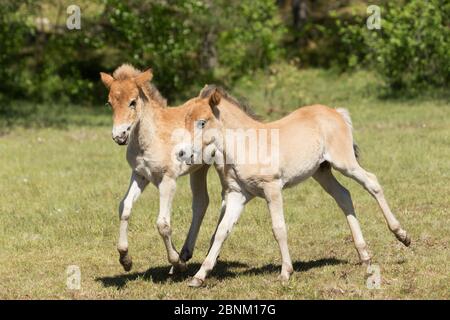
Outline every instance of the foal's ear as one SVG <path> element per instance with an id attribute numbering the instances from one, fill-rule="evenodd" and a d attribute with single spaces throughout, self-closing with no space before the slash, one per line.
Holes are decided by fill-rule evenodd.
<path id="1" fill-rule="evenodd" d="M 111 85 L 114 80 L 114 78 L 110 75 L 106 73 L 102 72 L 100 72 L 101 79 L 105 86 L 109 89 Z"/>
<path id="2" fill-rule="evenodd" d="M 215 89 L 213 93 L 211 95 L 208 102 L 209 102 L 210 107 L 214 110 L 219 104 L 222 97 L 222 94 L 218 91 L 220 90 Z"/>
<path id="3" fill-rule="evenodd" d="M 135 81 L 138 86 L 142 86 L 143 85 L 147 82 L 152 80 L 153 76 L 153 73 L 151 68 L 150 68 L 145 71 L 141 73 L 137 76 L 135 77 Z"/>
<path id="4" fill-rule="evenodd" d="M 201 90 L 198 95 L 198 97 L 202 97 L 204 94 L 205 89 L 209 88 L 208 87 L 208 84 L 205 84 L 203 88 Z"/>

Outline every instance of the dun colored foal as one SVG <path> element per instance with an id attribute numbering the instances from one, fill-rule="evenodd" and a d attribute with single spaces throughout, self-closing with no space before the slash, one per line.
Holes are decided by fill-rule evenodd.
<path id="1" fill-rule="evenodd" d="M 132 170 L 129 187 L 119 207 L 120 225 L 119 238 L 117 247 L 120 255 L 120 262 L 127 272 L 132 268 L 132 260 L 128 251 L 127 227 L 133 204 L 138 198 L 150 182 L 158 188 L 160 205 L 157 221 L 157 228 L 164 242 L 167 251 L 168 259 L 172 266 L 171 272 L 175 269 L 184 270 L 186 261 L 192 257 L 195 243 L 201 223 L 208 205 L 208 197 L 206 179 L 209 166 L 202 164 L 193 166 L 184 164 L 177 160 L 179 141 L 175 139 L 173 134 L 177 128 L 184 127 L 185 118 L 189 106 L 167 107 L 166 102 L 154 85 L 150 83 L 152 76 L 151 70 L 141 72 L 130 65 L 125 64 L 116 69 L 112 76 L 101 72 L 101 79 L 109 90 L 108 103 L 113 112 L 113 122 L 112 137 L 114 141 L 120 145 L 127 145 L 126 158 Z M 179 255 L 171 240 L 171 207 L 176 188 L 176 179 L 183 174 L 190 174 L 190 183 L 193 197 L 192 204 L 193 219 L 185 243 Z"/>
<path id="2" fill-rule="evenodd" d="M 282 259 L 281 280 L 287 281 L 293 269 L 287 242 L 287 233 L 283 211 L 282 189 L 291 187 L 312 176 L 335 200 L 344 213 L 351 231 L 356 249 L 362 262 L 369 263 L 370 257 L 355 212 L 349 191 L 340 184 L 332 174 L 332 168 L 357 181 L 376 199 L 383 213 L 389 228 L 404 245 L 409 246 L 410 238 L 389 208 L 381 187 L 375 175 L 363 169 L 357 161 L 350 116 L 345 109 L 333 109 L 319 104 L 300 108 L 283 118 L 274 122 L 262 123 L 249 116 L 241 106 L 223 90 L 210 85 L 201 91 L 199 98 L 189 100 L 190 110 L 186 115 L 186 128 L 194 137 L 194 143 L 185 149 L 180 159 L 189 163 L 196 163 L 205 148 L 213 145 L 225 160 L 224 177 L 227 187 L 225 198 L 226 209 L 217 229 L 209 252 L 201 267 L 191 282 L 190 286 L 201 286 L 214 266 L 223 243 L 238 220 L 246 203 L 255 197 L 265 198 L 271 216 L 273 232 L 280 249 Z M 240 154 L 234 150 L 239 143 L 235 139 L 239 132 L 275 132 L 273 136 L 258 141 L 256 150 L 252 142 L 241 145 L 241 151 L 250 156 L 259 148 L 276 151 L 268 161 L 253 162 L 239 161 Z"/>

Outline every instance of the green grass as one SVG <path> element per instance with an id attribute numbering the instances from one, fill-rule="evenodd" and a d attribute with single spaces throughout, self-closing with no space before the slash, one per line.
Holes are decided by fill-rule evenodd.
<path id="1" fill-rule="evenodd" d="M 206 254 L 210 237 L 216 225 L 220 202 L 220 188 L 215 172 L 211 170 L 209 178 L 210 204 L 188 272 L 183 276 L 169 277 L 165 249 L 155 226 L 158 203 L 157 190 L 150 186 L 134 207 L 129 232 L 130 252 L 134 260 L 133 271 L 125 273 L 119 263 L 115 246 L 118 234 L 118 203 L 126 189 L 130 171 L 124 157 L 125 149 L 114 144 L 110 137 L 110 114 L 86 108 L 67 107 L 49 115 L 43 106 L 31 109 L 41 111 L 23 120 L 5 116 L 1 120 L 9 125 L 0 135 L 0 262 L 0 298 L 103 299 L 221 299 L 313 299 L 318 298 L 347 299 L 450 298 L 450 240 L 450 178 L 450 104 L 443 99 L 389 100 L 377 98 L 378 81 L 367 73 L 338 76 L 318 70 L 299 71 L 280 65 L 276 75 L 257 74 L 249 81 L 241 81 L 233 92 L 247 97 L 258 113 L 266 118 L 276 118 L 302 104 L 319 103 L 348 108 L 352 114 L 356 139 L 362 150 L 362 166 L 377 174 L 392 209 L 412 238 L 411 248 L 404 248 L 388 230 L 375 201 L 355 182 L 337 174 L 340 180 L 351 192 L 364 235 L 376 264 L 381 268 L 381 290 L 366 289 L 366 268 L 360 265 L 344 216 L 329 196 L 312 179 L 285 192 L 285 212 L 289 233 L 289 243 L 295 271 L 288 285 L 283 287 L 276 279 L 280 269 L 280 255 L 271 231 L 270 219 L 263 200 L 255 200 L 250 203 L 223 248 L 219 261 L 205 288 L 193 289 L 187 287 L 188 278 L 195 273 Z M 190 222 L 190 194 L 188 178 L 180 178 L 172 214 L 173 236 L 176 247 L 181 248 Z M 71 291 L 66 288 L 66 267 L 77 264 L 82 272 L 81 291 Z"/>

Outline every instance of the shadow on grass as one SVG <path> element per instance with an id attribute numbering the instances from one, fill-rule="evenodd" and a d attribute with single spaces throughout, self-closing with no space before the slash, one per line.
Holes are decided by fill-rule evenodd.
<path id="1" fill-rule="evenodd" d="M 347 264 L 349 261 L 333 258 L 321 258 L 321 259 L 306 261 L 305 262 L 301 261 L 297 261 L 293 262 L 293 267 L 295 272 L 305 272 L 312 269 L 316 268 L 320 268 L 329 265 L 334 265 Z M 256 275 L 268 273 L 279 273 L 281 270 L 281 265 L 268 264 L 261 267 L 253 268 L 246 270 L 241 274 L 248 275 Z"/>
<path id="2" fill-rule="evenodd" d="M 152 267 L 144 272 L 137 272 L 105 277 L 99 277 L 95 279 L 103 284 L 104 287 L 115 287 L 120 290 L 130 281 L 134 281 L 140 279 L 157 283 L 162 283 L 170 281 L 175 282 L 182 282 L 191 277 L 197 272 L 201 265 L 198 263 L 190 263 L 186 272 L 173 275 L 169 275 L 170 266 L 162 266 Z M 216 265 L 211 273 L 210 278 L 221 280 L 229 278 L 233 278 L 239 275 L 258 275 L 272 273 L 279 273 L 281 269 L 281 265 L 270 264 L 245 270 L 238 272 L 231 270 L 234 268 L 248 268 L 247 264 L 235 261 L 218 261 Z M 319 268 L 328 265 L 337 265 L 349 263 L 347 261 L 334 258 L 322 258 L 322 259 L 307 261 L 306 262 L 296 261 L 292 264 L 296 272 L 304 272 L 315 268 Z"/>
<path id="3" fill-rule="evenodd" d="M 106 287 L 116 287 L 119 289 L 123 288 L 129 281 L 133 281 L 138 279 L 142 279 L 146 281 L 151 281 L 155 283 L 161 283 L 169 281 L 176 282 L 181 282 L 194 275 L 201 266 L 199 263 L 189 263 L 187 272 L 181 273 L 177 273 L 173 275 L 169 275 L 170 266 L 164 266 L 150 267 L 147 271 L 130 273 L 107 277 L 99 277 L 94 280 L 99 281 Z M 234 261 L 218 261 L 217 264 L 211 274 L 211 276 L 221 279 L 222 278 L 233 277 L 237 275 L 229 269 L 247 267 L 246 264 Z"/>

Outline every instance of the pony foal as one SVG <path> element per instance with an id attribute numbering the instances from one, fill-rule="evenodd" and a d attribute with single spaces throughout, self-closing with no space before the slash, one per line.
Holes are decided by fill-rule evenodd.
<path id="1" fill-rule="evenodd" d="M 374 174 L 366 171 L 360 166 L 356 158 L 350 116 L 345 109 L 333 109 L 320 105 L 309 106 L 300 108 L 280 120 L 268 123 L 259 122 L 251 117 L 223 90 L 214 86 L 208 86 L 202 90 L 199 97 L 189 102 L 191 109 L 186 115 L 185 127 L 194 137 L 194 144 L 185 150 L 180 160 L 196 163 L 204 148 L 213 145 L 226 161 L 224 169 L 227 188 L 225 197 L 226 201 L 226 209 L 217 229 L 211 248 L 200 269 L 191 281 L 190 286 L 201 286 L 214 266 L 222 245 L 237 221 L 246 203 L 255 197 L 265 198 L 271 217 L 273 234 L 278 243 L 282 259 L 281 280 L 287 281 L 293 269 L 287 242 L 287 233 L 283 211 L 282 189 L 293 186 L 306 179 L 312 177 L 333 197 L 346 216 L 360 260 L 365 263 L 370 263 L 370 257 L 354 209 L 349 191 L 336 180 L 332 173 L 332 168 L 357 181 L 376 199 L 383 213 L 389 228 L 402 243 L 409 247 L 410 238 L 392 213 L 386 201 L 381 187 Z M 236 142 L 232 133 L 250 131 L 266 132 L 275 131 L 276 135 L 259 142 L 257 148 L 277 151 L 272 157 L 273 163 L 259 161 L 252 163 L 237 160 L 240 155 L 235 152 Z M 252 141 L 239 146 L 241 151 L 251 155 Z"/>
<path id="2" fill-rule="evenodd" d="M 189 106 L 173 107 L 169 108 L 157 89 L 150 82 L 153 75 L 150 69 L 142 73 L 130 65 L 124 64 L 115 70 L 112 76 L 101 72 L 101 79 L 109 90 L 108 103 L 113 112 L 113 121 L 112 138 L 117 144 L 122 145 L 128 144 L 126 158 L 132 170 L 128 191 L 120 204 L 119 211 L 120 221 L 119 238 L 117 248 L 120 255 L 120 262 L 127 272 L 132 268 L 132 260 L 128 252 L 128 241 L 127 236 L 128 222 L 133 204 L 138 198 L 150 181 L 158 188 L 160 197 L 160 206 L 157 221 L 157 228 L 164 242 L 167 252 L 168 259 L 172 266 L 171 273 L 175 269 L 184 270 L 186 261 L 192 257 L 195 243 L 203 217 L 209 203 L 206 182 L 207 172 L 210 166 L 202 164 L 194 166 L 184 164 L 176 160 L 176 146 L 179 142 L 173 139 L 173 131 L 183 126 Z M 190 183 L 193 196 L 192 208 L 193 214 L 191 225 L 181 253 L 177 252 L 172 242 L 170 221 L 171 207 L 176 188 L 176 180 L 179 176 L 190 173 Z"/>

